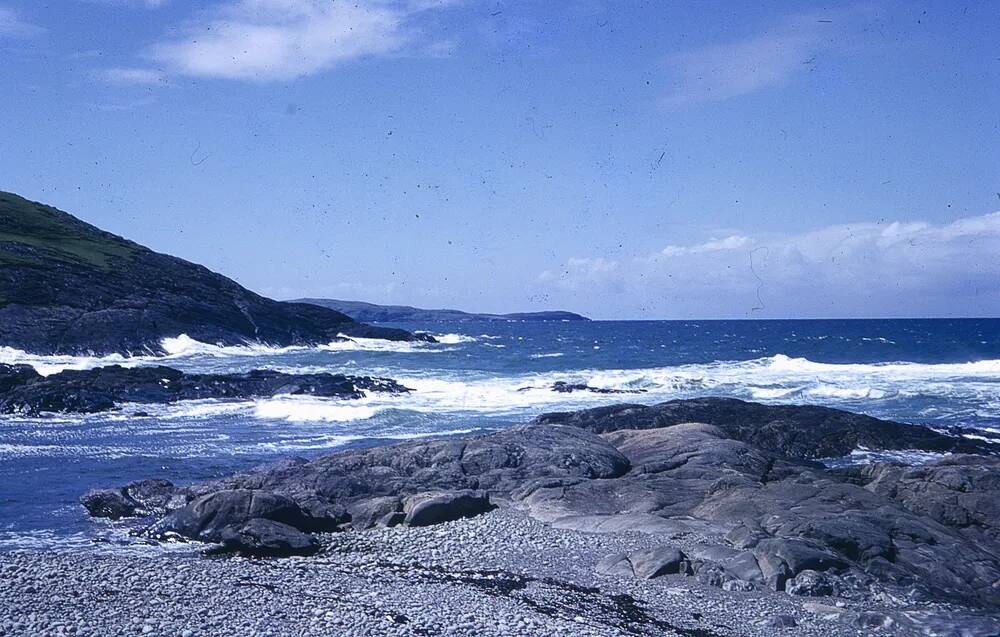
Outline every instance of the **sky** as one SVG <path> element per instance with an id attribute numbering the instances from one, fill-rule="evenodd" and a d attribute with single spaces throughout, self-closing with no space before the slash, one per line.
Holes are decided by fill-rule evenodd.
<path id="1" fill-rule="evenodd" d="M 220 271 L 258 292 L 281 299 L 312 296 L 495 312 L 566 309 L 606 319 L 1000 316 L 1000 5 L 995 2 L 686 2 L 383 0 L 57 0 L 0 0 L 0 188 L 59 207 L 109 231 Z"/>

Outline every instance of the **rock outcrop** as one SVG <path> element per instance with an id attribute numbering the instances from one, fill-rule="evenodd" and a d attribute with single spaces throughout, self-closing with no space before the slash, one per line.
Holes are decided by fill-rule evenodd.
<path id="1" fill-rule="evenodd" d="M 287 374 L 271 370 L 255 370 L 245 373 L 221 374 L 202 374 L 186 373 L 166 366 L 150 366 L 127 368 L 116 365 L 86 370 L 67 370 L 48 376 L 40 376 L 31 366 L 0 364 L 0 413 L 35 415 L 45 412 L 93 413 L 115 409 L 122 403 L 156 404 L 199 399 L 238 399 L 287 395 L 305 395 L 354 399 L 364 396 L 366 392 L 404 393 L 407 388 L 389 379 L 321 373 L 309 374 Z"/>
<path id="2" fill-rule="evenodd" d="M 568 424 L 599 433 L 630 429 L 659 429 L 678 424 L 695 422 L 714 425 L 724 431 L 728 437 L 747 443 L 761 449 L 773 450 L 787 457 L 809 459 L 844 456 L 859 448 L 879 450 L 916 450 L 934 452 L 981 453 L 998 448 L 996 444 L 940 433 L 929 428 L 898 423 L 827 407 L 804 405 L 768 405 L 729 398 L 708 398 L 674 400 L 651 406 L 628 404 L 615 405 L 573 412 L 559 412 L 540 415 L 535 421 L 541 424 Z"/>
<path id="3" fill-rule="evenodd" d="M 211 542 L 259 517 L 307 532 L 314 529 L 429 524 L 479 513 L 500 502 L 523 508 L 537 519 L 556 526 L 594 532 L 617 530 L 646 531 L 665 539 L 662 547 L 633 554 L 599 556 L 598 573 L 611 577 L 693 576 L 704 583 L 732 591 L 767 589 L 798 595 L 852 597 L 882 595 L 911 600 L 935 599 L 1000 609 L 1000 546 L 995 505 L 1000 499 L 1000 460 L 994 455 L 949 456 L 919 468 L 880 464 L 862 468 L 831 470 L 807 457 L 821 455 L 807 441 L 811 425 L 818 428 L 820 449 L 837 428 L 859 439 L 884 441 L 890 449 L 911 441 L 943 446 L 935 431 L 810 407 L 788 407 L 778 411 L 783 418 L 727 423 L 725 416 L 708 413 L 712 401 L 671 402 L 682 413 L 690 407 L 716 423 L 675 423 L 665 418 L 659 427 L 649 426 L 657 410 L 630 407 L 607 410 L 628 428 L 615 428 L 616 421 L 596 419 L 593 411 L 552 417 L 491 434 L 458 439 L 434 440 L 340 453 L 193 486 L 178 491 L 187 503 L 152 525 L 152 533 L 170 532 Z M 723 414 L 760 413 L 757 405 L 717 402 Z M 782 444 L 756 445 L 755 426 Z M 668 540 L 690 535 L 701 539 L 681 549 Z M 874 434 L 867 435 L 858 423 L 874 422 Z M 274 506 L 254 509 L 258 497 Z M 267 542 L 258 528 L 255 542 Z"/>
<path id="4" fill-rule="evenodd" d="M 162 353 L 161 339 L 185 334 L 205 343 L 232 345 L 257 342 L 279 345 L 312 345 L 336 341 L 341 335 L 399 340 L 428 339 L 402 330 L 368 326 L 337 311 L 311 304 L 274 301 L 254 293 L 227 278 L 204 267 L 150 249 L 94 227 L 60 210 L 0 191 L 0 345 L 46 354 Z"/>

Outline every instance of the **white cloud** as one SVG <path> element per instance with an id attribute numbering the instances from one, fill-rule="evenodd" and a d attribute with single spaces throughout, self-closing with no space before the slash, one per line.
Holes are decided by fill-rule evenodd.
<path id="1" fill-rule="evenodd" d="M 0 37 L 23 38 L 32 37 L 43 32 L 44 29 L 25 20 L 18 12 L 13 9 L 4 7 L 0 7 Z"/>
<path id="2" fill-rule="evenodd" d="M 961 219 L 946 224 L 918 223 L 868 223 L 836 225 L 796 234 L 741 234 L 690 245 L 671 245 L 652 254 L 627 260 L 577 258 L 568 260 L 560 272 L 542 272 L 537 284 L 566 299 L 593 298 L 598 307 L 612 305 L 627 315 L 649 314 L 664 317 L 726 317 L 1000 315 L 1000 212 Z"/>
<path id="3" fill-rule="evenodd" d="M 145 85 L 149 86 L 165 84 L 166 80 L 164 74 L 160 71 L 152 69 L 142 68 L 121 67 L 101 70 L 99 73 L 100 78 L 107 82 L 112 84 L 129 85 Z"/>
<path id="4" fill-rule="evenodd" d="M 812 13 L 792 16 L 767 31 L 744 38 L 675 54 L 668 58 L 667 63 L 674 77 L 674 89 L 663 99 L 666 107 L 678 107 L 690 104 L 724 100 L 748 94 L 764 88 L 782 85 L 795 75 L 808 71 L 821 54 L 845 51 L 853 46 L 854 38 L 853 28 L 859 23 L 859 17 L 867 17 L 868 11 L 861 7 L 822 14 Z"/>
<path id="5" fill-rule="evenodd" d="M 416 42 L 419 33 L 409 24 L 414 15 L 422 11 L 438 9 L 452 3 L 443 0 L 429 1 L 356 0 L 349 2 L 325 0 L 239 0 L 217 6 L 199 22 L 186 25 L 179 36 L 157 44 L 152 49 L 153 58 L 173 71 L 190 76 L 222 78 L 265 82 L 287 80 L 324 71 L 351 60 L 394 53 Z"/>

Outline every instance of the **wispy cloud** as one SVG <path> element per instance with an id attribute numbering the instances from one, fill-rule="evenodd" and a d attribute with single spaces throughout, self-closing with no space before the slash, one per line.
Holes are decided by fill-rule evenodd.
<path id="1" fill-rule="evenodd" d="M 28 21 L 22 17 L 20 13 L 13 9 L 0 6 L 0 38 L 4 37 L 11 38 L 26 38 L 35 36 L 44 32 L 44 29 Z"/>
<path id="2" fill-rule="evenodd" d="M 430 46 L 434 42 L 420 41 L 420 32 L 409 23 L 417 13 L 441 8 L 453 3 L 446 0 L 355 0 L 351 2 L 336 2 L 324 0 L 239 0 L 219 5 L 182 29 L 180 35 L 156 44 L 150 52 L 153 58 L 171 71 L 190 76 L 246 80 L 262 82 L 288 80 L 324 71 L 349 61 L 367 57 L 391 54 L 411 45 Z"/>
<path id="3" fill-rule="evenodd" d="M 791 16 L 763 32 L 739 39 L 674 54 L 666 60 L 674 80 L 672 89 L 663 101 L 668 108 L 675 108 L 691 104 L 724 100 L 748 94 L 763 89 L 783 85 L 795 76 L 810 71 L 820 55 L 846 51 L 855 46 L 857 27 L 871 17 L 871 11 L 862 6 L 825 13 L 808 13 Z"/>
<path id="4" fill-rule="evenodd" d="M 940 308 L 952 308 L 955 315 L 1000 315 L 1000 216 L 1000 212 L 943 223 L 866 223 L 830 226 L 798 234 L 735 234 L 695 244 L 669 245 L 654 253 L 630 260 L 610 260 L 602 257 L 569 259 L 559 271 L 542 272 L 537 283 L 554 294 L 579 299 L 583 292 L 639 315 L 644 311 L 656 316 L 744 317 L 749 316 L 888 316 L 940 314 Z"/>
<path id="5" fill-rule="evenodd" d="M 126 67 L 106 69 L 99 71 L 98 76 L 104 81 L 111 84 L 122 85 L 136 85 L 149 86 L 162 85 L 166 83 L 166 77 L 162 72 L 154 69 Z"/>

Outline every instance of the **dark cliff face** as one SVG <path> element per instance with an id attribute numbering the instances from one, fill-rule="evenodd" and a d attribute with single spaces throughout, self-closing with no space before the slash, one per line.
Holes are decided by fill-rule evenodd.
<path id="1" fill-rule="evenodd" d="M 200 265 L 160 253 L 97 228 L 54 208 L 33 202 L 13 194 L 0 192 L 0 344 L 37 353 L 161 353 L 161 338 L 186 334 L 199 341 L 221 344 L 239 344 L 251 341 L 282 345 L 326 343 L 336 339 L 338 334 L 409 341 L 415 337 L 406 331 L 366 326 L 339 312 L 309 304 L 280 302 L 255 294 L 235 282 Z"/>

